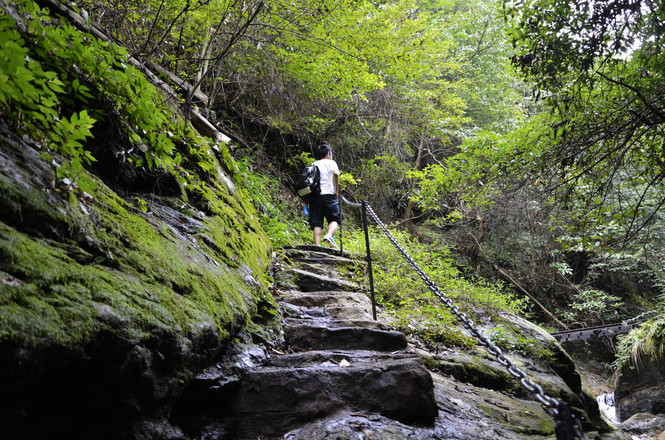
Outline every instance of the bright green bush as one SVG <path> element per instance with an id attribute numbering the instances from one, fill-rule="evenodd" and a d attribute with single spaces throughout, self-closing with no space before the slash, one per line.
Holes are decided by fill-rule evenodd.
<path id="1" fill-rule="evenodd" d="M 201 148 L 184 124 L 172 120 L 173 113 L 161 91 L 147 80 L 144 74 L 131 65 L 125 48 L 107 43 L 76 29 L 65 20 L 50 19 L 47 9 L 42 9 L 32 0 L 16 0 L 8 7 L 15 8 L 15 13 L 0 15 L 0 114 L 17 132 L 30 136 L 41 147 L 43 157 L 55 165 L 59 178 L 74 181 L 84 166 L 89 165 L 96 160 L 86 142 L 93 136 L 92 131 L 96 124 L 121 124 L 123 132 L 113 146 L 115 156 L 137 167 L 167 171 L 186 188 L 199 188 L 200 178 L 212 169 L 206 148 Z"/>
<path id="2" fill-rule="evenodd" d="M 255 172 L 252 168 L 248 157 L 236 161 L 237 169 L 235 174 L 236 182 L 247 194 L 259 214 L 259 222 L 269 237 L 274 247 L 278 248 L 288 245 L 311 243 L 312 239 L 312 234 L 304 218 L 301 202 L 292 197 L 280 196 L 282 189 L 278 180 L 267 175 Z"/>
<path id="3" fill-rule="evenodd" d="M 616 364 L 618 367 L 627 366 L 639 366 L 643 357 L 648 359 L 657 360 L 665 359 L 665 312 L 661 309 L 659 316 L 648 321 L 642 325 L 634 329 L 629 333 L 618 337 L 617 357 Z"/>
<path id="4" fill-rule="evenodd" d="M 597 324 L 604 324 L 612 320 L 617 309 L 622 305 L 621 298 L 597 289 L 589 289 L 581 291 L 576 297 L 574 301 L 569 305 L 571 309 L 563 314 L 563 318 L 567 321 L 572 323 L 577 322 L 591 322 Z"/>
<path id="5" fill-rule="evenodd" d="M 440 342 L 458 345 L 468 345 L 474 342 L 461 333 L 455 319 L 440 299 L 427 288 L 425 284 L 381 230 L 375 227 L 370 227 L 370 243 L 373 268 L 374 284 L 378 302 L 395 323 L 398 328 L 408 334 L 417 333 L 432 342 Z M 501 289 L 501 285 L 488 283 L 482 280 L 465 280 L 455 267 L 448 248 L 440 244 L 425 244 L 411 237 L 407 232 L 391 229 L 391 233 L 411 257 L 439 288 L 446 295 L 464 311 L 471 315 L 479 311 L 492 313 L 503 310 L 513 313 L 522 313 L 526 303 Z M 361 230 L 352 230 L 346 233 L 344 248 L 354 253 L 365 254 L 365 239 Z"/>

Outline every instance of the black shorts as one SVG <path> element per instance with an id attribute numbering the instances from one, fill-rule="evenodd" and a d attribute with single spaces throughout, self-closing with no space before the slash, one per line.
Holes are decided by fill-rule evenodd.
<path id="1" fill-rule="evenodd" d="M 330 194 L 325 194 L 316 198 L 310 203 L 309 210 L 309 224 L 311 229 L 318 227 L 323 228 L 324 218 L 330 223 L 334 221 L 341 224 L 341 212 L 337 196 Z"/>

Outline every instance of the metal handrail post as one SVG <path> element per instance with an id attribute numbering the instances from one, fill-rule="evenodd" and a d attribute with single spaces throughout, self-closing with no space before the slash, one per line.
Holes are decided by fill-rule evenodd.
<path id="1" fill-rule="evenodd" d="M 343 256 L 343 233 L 342 229 L 343 225 L 343 215 L 342 204 L 343 206 L 341 192 L 338 192 L 338 203 L 340 211 L 339 233 L 340 251 L 340 256 Z"/>
<path id="2" fill-rule="evenodd" d="M 365 236 L 366 248 L 367 259 L 369 274 L 369 279 L 371 298 L 373 319 L 377 321 L 376 308 L 373 275 L 371 255 L 369 238 L 367 217 L 366 210 L 367 201 L 362 201 L 362 207 L 361 211 L 362 217 L 363 228 Z"/>

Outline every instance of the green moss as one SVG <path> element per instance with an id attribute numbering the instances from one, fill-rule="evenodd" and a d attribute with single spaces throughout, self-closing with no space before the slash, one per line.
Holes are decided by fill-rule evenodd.
<path id="1" fill-rule="evenodd" d="M 257 311 L 257 302 L 269 300 L 266 277 L 270 246 L 265 234 L 243 223 L 239 225 L 232 220 L 238 217 L 240 205 L 216 207 L 220 215 L 206 217 L 202 223 L 202 231 L 211 237 L 215 245 L 211 246 L 147 214 L 142 213 L 100 184 L 93 195 L 93 202 L 84 205 L 74 197 L 57 209 L 44 202 L 41 211 L 65 224 L 72 237 L 61 242 L 33 237 L 0 222 L 0 341 L 11 341 L 32 346 L 47 339 L 62 344 L 82 344 L 99 331 L 121 332 L 127 337 L 135 338 L 159 329 L 187 334 L 196 333 L 201 326 L 215 326 L 222 336 L 228 336 L 229 330 L 246 325 Z M 41 201 L 45 196 L 27 190 L 16 197 L 18 207 L 28 196 Z M 64 210 L 69 216 L 57 215 Z"/>
<path id="2" fill-rule="evenodd" d="M 515 393 L 520 391 L 520 385 L 503 367 L 495 368 L 482 358 L 478 356 L 469 355 L 461 353 L 457 355 L 448 354 L 445 358 L 432 357 L 424 359 L 426 366 L 430 369 L 453 377 L 461 382 L 467 383 L 471 383 L 479 387 L 511 393 Z"/>
<path id="3" fill-rule="evenodd" d="M 533 405 L 526 403 L 513 400 L 509 402 L 498 402 L 493 399 L 482 403 L 478 403 L 477 407 L 490 417 L 510 427 L 511 430 L 519 433 L 523 433 L 532 436 L 550 436 L 555 434 L 555 423 L 552 418 L 537 408 Z"/>
<path id="4" fill-rule="evenodd" d="M 556 357 L 548 343 L 524 336 L 524 331 L 512 323 L 498 316 L 494 316 L 495 327 L 488 331 L 487 335 L 495 345 L 505 351 L 507 351 L 519 353 L 527 357 L 537 359 L 547 364 L 552 364 Z"/>

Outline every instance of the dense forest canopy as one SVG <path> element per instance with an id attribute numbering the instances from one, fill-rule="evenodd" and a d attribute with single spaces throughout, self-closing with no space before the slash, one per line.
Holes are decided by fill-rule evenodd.
<path id="1" fill-rule="evenodd" d="M 625 318 L 656 304 L 665 284 L 663 237 L 665 115 L 662 31 L 665 18 L 662 2 L 533 0 L 529 2 L 482 0 L 264 0 L 81 0 L 71 5 L 89 24 L 97 26 L 117 45 L 77 36 L 66 23 L 60 28 L 46 26 L 47 15 L 35 8 L 54 6 L 49 0 L 4 2 L 1 25 L 0 115 L 26 134 L 46 126 L 45 150 L 65 156 L 58 168 L 61 177 L 75 181 L 77 168 L 94 166 L 96 156 L 109 153 L 101 146 L 88 143 L 89 132 L 99 132 L 119 112 L 136 121 L 151 113 L 150 123 L 125 127 L 123 133 L 113 133 L 112 153 L 124 164 L 152 173 L 164 171 L 182 185 L 204 191 L 209 168 L 201 150 L 189 142 L 188 123 L 166 120 L 161 106 L 178 105 L 186 112 L 200 111 L 233 141 L 229 151 L 246 177 L 245 186 L 260 212 L 272 213 L 261 221 L 276 243 L 307 237 L 307 231 L 297 227 L 297 203 L 284 203 L 264 188 L 287 188 L 315 145 L 324 140 L 332 144 L 344 174 L 345 192 L 349 198 L 368 199 L 384 219 L 398 222 L 423 240 L 447 244 L 456 250 L 458 266 L 470 277 L 480 275 L 497 280 L 510 271 L 512 283 L 540 298 L 549 308 L 565 308 L 569 324 L 587 325 Z M 167 79 L 170 72 L 189 85 L 165 102 L 126 61 L 131 58 Z M 25 45 L 21 34 L 46 35 L 48 52 Z M 122 108 L 108 108 L 107 93 L 122 98 Z M 95 75 L 82 77 L 77 67 L 84 64 Z"/>
<path id="2" fill-rule="evenodd" d="M 561 196 L 576 195 L 587 199 L 586 209 L 595 211 L 595 217 L 608 217 L 619 227 L 608 240 L 619 241 L 634 237 L 641 229 L 650 225 L 665 201 L 662 194 L 663 158 L 662 124 L 665 120 L 663 93 L 662 50 L 663 11 L 660 2 L 609 1 L 574 3 L 554 1 L 533 3 L 527 10 L 516 3 L 505 3 L 505 14 L 511 18 L 509 33 L 516 48 L 514 62 L 534 85 L 552 113 L 552 133 L 556 142 L 542 154 L 544 164 L 557 166 L 555 184 L 562 189 Z M 552 20 L 557 16 L 566 16 L 567 20 Z M 580 187 L 587 188 L 580 193 L 575 190 Z"/>

